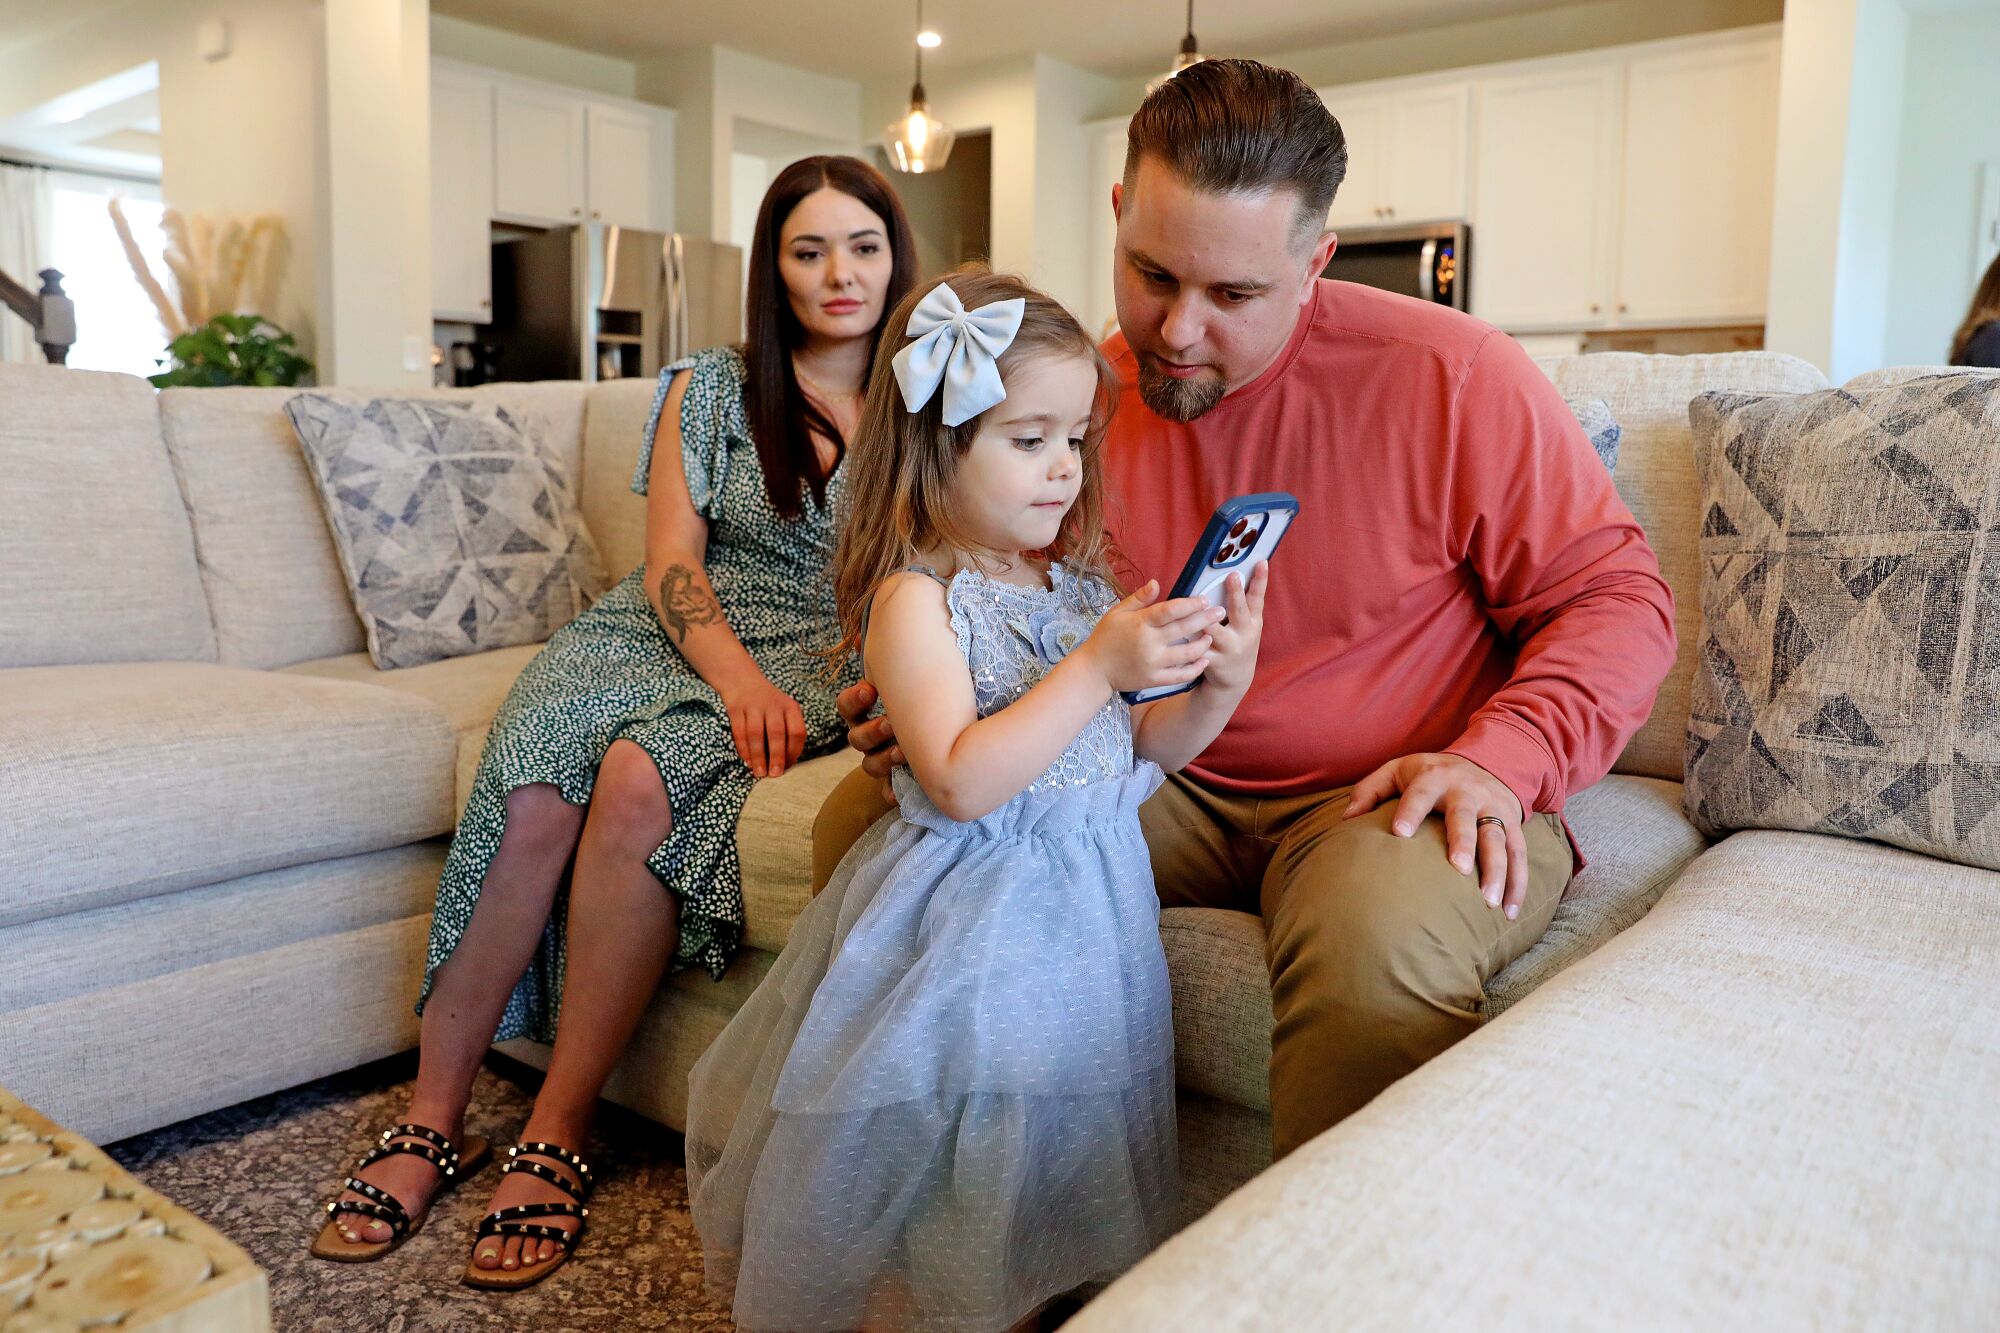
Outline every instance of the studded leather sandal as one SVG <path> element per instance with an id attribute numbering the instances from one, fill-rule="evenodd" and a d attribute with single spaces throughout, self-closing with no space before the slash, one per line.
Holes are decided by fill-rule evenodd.
<path id="1" fill-rule="evenodd" d="M 436 1130 L 409 1122 L 384 1131 L 344 1183 L 343 1192 L 359 1193 L 361 1199 L 339 1199 L 326 1205 L 326 1219 L 309 1252 L 312 1256 L 336 1262 L 368 1262 L 380 1259 L 420 1230 L 430 1211 L 430 1205 L 414 1215 L 395 1195 L 359 1178 L 360 1172 L 389 1156 L 403 1154 L 419 1156 L 437 1168 L 443 1179 L 431 1202 L 464 1179 L 476 1173 L 492 1158 L 489 1141 L 476 1135 L 467 1138 L 463 1152 Z M 349 1214 L 388 1224 L 392 1234 L 386 1241 L 349 1239 L 342 1219 Z"/>
<path id="2" fill-rule="evenodd" d="M 474 1253 L 488 1236 L 518 1237 L 523 1241 L 551 1241 L 560 1247 L 552 1259 L 525 1265 L 513 1270 L 481 1268 L 470 1259 L 462 1280 L 466 1285 L 491 1290 L 519 1290 L 544 1280 L 569 1260 L 587 1225 L 588 1208 L 584 1206 L 595 1179 L 589 1167 L 576 1154 L 560 1146 L 544 1142 L 522 1142 L 510 1148 L 502 1173 L 527 1172 L 568 1194 L 572 1202 L 533 1203 L 500 1209 L 486 1215 L 477 1228 Z M 578 1224 L 574 1232 L 536 1220 L 553 1217 L 575 1218 Z M 538 1156 L 557 1163 L 574 1173 L 574 1180 L 549 1165 L 527 1159 Z"/>

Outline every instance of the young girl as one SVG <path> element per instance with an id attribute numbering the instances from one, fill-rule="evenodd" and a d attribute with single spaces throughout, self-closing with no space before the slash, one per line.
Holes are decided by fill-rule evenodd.
<path id="1" fill-rule="evenodd" d="M 745 1330 L 931 1329 L 994 1333 L 1029 1321 L 1052 1297 L 1122 1272 L 1167 1235 L 1175 1221 L 1177 1173 L 1170 994 L 1139 807 L 1162 777 L 1208 746 L 1248 687 L 1261 630 L 1264 571 L 1230 585 L 1225 614 L 1196 598 L 1155 604 L 1155 583 L 1120 601 L 1107 580 L 1099 444 L 1116 382 L 1084 332 L 1059 304 L 1012 278 L 969 267 L 902 301 L 886 326 L 914 340 L 874 374 L 851 454 L 850 505 L 835 572 L 844 651 L 860 647 L 909 762 L 893 779 L 900 810 L 866 833 L 803 915 L 764 981 L 692 1071 L 687 1153 L 691 1200 L 712 1286 Z M 1200 679 L 1194 691 L 1131 709 L 1118 692 Z"/>

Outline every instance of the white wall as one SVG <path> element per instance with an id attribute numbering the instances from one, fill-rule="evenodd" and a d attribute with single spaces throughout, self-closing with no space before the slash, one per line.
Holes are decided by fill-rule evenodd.
<path id="1" fill-rule="evenodd" d="M 1809 360 L 1837 382 L 1882 364 L 1895 215 L 1893 187 L 1904 85 L 1908 17 L 1899 0 L 1790 0 L 1782 34 L 1777 157 L 1765 346 Z"/>
<path id="2" fill-rule="evenodd" d="M 1034 240 L 1034 277 L 1036 284 L 1082 318 L 1090 307 L 1092 257 L 1088 252 L 1098 232 L 1086 223 L 1090 209 L 1109 209 L 1109 202 L 1091 196 L 1092 152 L 1083 124 L 1114 89 L 1113 81 L 1046 56 L 1036 57 L 1035 190 L 1037 225 Z"/>
<path id="3" fill-rule="evenodd" d="M 862 142 L 860 85 L 854 81 L 800 69 L 719 46 L 705 46 L 675 52 L 638 66 L 637 96 L 677 109 L 676 228 L 694 235 L 727 242 L 735 231 L 738 141 L 747 155 L 775 159 L 768 142 L 779 138 L 796 150 L 854 153 Z"/>
<path id="4" fill-rule="evenodd" d="M 438 56 L 592 92 L 626 98 L 637 98 L 637 66 L 630 62 L 433 13 L 429 20 L 431 52 Z"/>
<path id="5" fill-rule="evenodd" d="M 420 387 L 430 383 L 429 47 L 428 0 L 340 0 L 324 8 L 325 54 L 321 72 L 322 104 L 319 300 L 320 382 L 390 387 Z"/>
<path id="6" fill-rule="evenodd" d="M 991 133 L 991 204 L 990 257 L 994 268 L 1036 276 L 1036 182 L 1037 56 L 1021 56 L 926 78 L 926 93 L 932 112 L 957 133 L 987 128 Z M 902 116 L 907 110 L 910 85 L 906 76 L 870 83 L 864 102 L 862 117 L 874 133 Z M 1044 200 L 1044 212 L 1056 207 Z"/>
<path id="7" fill-rule="evenodd" d="M 1896 177 L 1893 257 L 1883 354 L 1886 364 L 1937 364 L 1943 362 L 1952 334 L 1965 315 L 1977 281 L 1993 251 L 1990 238 L 1983 247 L 1975 231 L 1982 166 L 2000 172 L 2000 6 L 1983 10 L 1914 15 L 1909 32 L 1899 162 Z"/>
<path id="8" fill-rule="evenodd" d="M 1089 198 L 1090 152 L 1083 126 L 1119 88 L 1117 82 L 1044 55 L 1017 57 L 925 78 L 931 110 L 956 132 L 987 129 L 991 134 L 990 192 L 991 202 L 990 255 L 994 268 L 1020 273 L 1077 312 L 1086 310 L 1090 289 L 1091 231 L 1083 222 L 1083 209 L 1102 205 Z M 869 126 L 889 124 L 906 110 L 909 84 L 901 79 L 870 83 L 863 114 Z"/>

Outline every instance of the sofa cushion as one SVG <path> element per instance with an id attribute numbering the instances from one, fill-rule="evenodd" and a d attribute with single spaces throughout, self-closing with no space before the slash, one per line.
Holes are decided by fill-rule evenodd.
<path id="1" fill-rule="evenodd" d="M 362 629 L 346 590 L 325 518 L 282 405 L 297 392 L 286 388 L 174 389 L 160 393 L 160 412 L 166 443 L 188 504 L 203 580 L 214 614 L 219 660 L 225 665 L 263 667 L 357 651 L 366 646 Z"/>
<path id="2" fill-rule="evenodd" d="M 746 915 L 745 946 L 775 952 L 783 947 L 795 919 L 810 900 L 812 828 L 816 815 L 833 787 L 861 762 L 858 752 L 844 746 L 835 753 L 803 763 L 778 778 L 757 781 L 744 807 L 738 841 Z"/>
<path id="3" fill-rule="evenodd" d="M 531 427 L 501 407 L 449 403 L 423 398 L 354 398 L 302 393 L 286 403 L 327 514 L 340 564 L 377 666 L 396 669 L 547 639 L 608 587 L 599 556 L 582 522 L 570 472 Z"/>
<path id="4" fill-rule="evenodd" d="M 1680 783 L 1614 774 L 1574 796 L 1563 813 L 1589 864 L 1574 878 L 1543 937 L 1486 985 L 1488 1019 L 1495 1018 L 1550 978 L 1631 926 L 1649 911 L 1669 883 L 1709 844 L 1684 815 Z"/>
<path id="5" fill-rule="evenodd" d="M 1707 845 L 1682 814 L 1679 784 L 1614 774 L 1571 798 L 1564 814 L 1591 864 L 1570 885 L 1542 939 L 1485 986 L 1489 1020 L 1645 915 L 1669 882 Z M 1178 1083 L 1183 1088 L 1255 1108 L 1268 1109 L 1268 1069 L 1272 1023 L 1263 924 L 1257 915 L 1215 909 L 1169 908 L 1160 915 L 1173 992 Z"/>
<path id="6" fill-rule="evenodd" d="M 274 667 L 361 651 L 366 639 L 344 582 L 326 519 L 284 407 L 295 389 L 170 389 L 158 396 L 167 449 L 187 499 L 204 584 L 213 610 L 219 660 L 226 665 Z M 502 404 L 519 419 L 533 421 L 536 432 L 573 470 L 580 459 L 585 385 L 561 383 L 496 385 L 434 395 L 448 401 Z"/>
<path id="7" fill-rule="evenodd" d="M 5 476 L 6 513 L 0 521 L 0 668 L 99 662 L 215 659 L 216 646 L 185 508 L 164 448 L 153 390 L 137 377 L 54 367 L 0 364 L 0 474 Z"/>
<path id="8" fill-rule="evenodd" d="M 2000 376 L 1948 374 L 1909 379 L 1885 388 L 1780 396 L 1709 393 L 1691 404 L 1705 509 L 1702 668 L 1696 677 L 1688 742 L 1687 808 L 1702 829 L 1788 828 L 1870 839 L 2000 870 Z"/>
<path id="9" fill-rule="evenodd" d="M 0 926 L 138 899 L 250 873 L 406 844 L 450 830 L 452 736 L 440 709 L 407 693 L 354 684 L 186 662 L 14 669 L 0 674 L 0 810 Z"/>
<path id="10" fill-rule="evenodd" d="M 2000 1161 L 2000 988 L 2000 876 L 1870 844 L 1802 834 L 1739 833 L 1697 858 L 1644 921 L 1264 1174 L 1146 1260 L 1066 1326 L 1066 1333 L 1201 1333 L 1323 1327 L 1331 1310 L 1343 1327 L 1538 1330 L 1635 1322 L 1657 1328 L 1954 1328 L 1978 1326 L 2000 1303 L 1993 1162 Z"/>
<path id="11" fill-rule="evenodd" d="M 584 426 L 581 508 L 612 579 L 621 579 L 644 560 L 645 500 L 631 491 L 630 486 L 656 386 L 651 381 L 621 380 L 597 385 L 590 390 Z"/>
<path id="12" fill-rule="evenodd" d="M 481 739 L 520 672 L 546 645 L 530 643 L 388 672 L 376 667 L 365 651 L 305 662 L 284 668 L 281 674 L 372 685 L 413 695 L 436 706 L 445 716 L 455 737 Z"/>
<path id="13" fill-rule="evenodd" d="M 285 669 L 286 673 L 376 685 L 405 692 L 434 703 L 444 712 L 454 734 L 454 819 L 463 813 L 490 723 L 519 673 L 545 645 L 526 644 L 394 671 L 382 671 L 365 652 L 295 664 Z"/>
<path id="14" fill-rule="evenodd" d="M 1646 532 L 1674 596 L 1678 654 L 1649 717 L 1615 763 L 1616 772 L 1681 781 L 1690 688 L 1699 628 L 1699 510 L 1687 405 L 1698 394 L 1709 388 L 1778 393 L 1814 391 L 1828 387 L 1825 378 L 1807 362 L 1779 354 L 1759 352 L 1693 356 L 1654 356 L 1616 352 L 1538 361 L 1565 396 L 1604 399 L 1622 431 L 1615 486 Z"/>

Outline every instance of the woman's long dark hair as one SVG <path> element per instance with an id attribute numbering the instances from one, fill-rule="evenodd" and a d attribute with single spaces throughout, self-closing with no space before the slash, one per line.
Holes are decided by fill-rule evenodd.
<path id="1" fill-rule="evenodd" d="M 803 491 L 809 486 L 816 502 L 823 505 L 832 468 L 821 469 L 812 440 L 813 431 L 836 443 L 843 457 L 847 441 L 823 411 L 803 393 L 794 371 L 790 352 L 803 344 L 806 332 L 793 311 L 779 267 L 781 230 L 799 201 L 822 188 L 833 188 L 853 197 L 885 221 L 893 267 L 883 306 L 884 317 L 899 304 L 916 281 L 916 245 L 899 197 L 879 170 L 850 156 L 820 155 L 794 162 L 778 174 L 761 202 L 750 253 L 744 355 L 747 373 L 745 400 L 749 424 L 772 505 L 785 519 L 797 519 L 803 511 Z M 870 336 L 869 356 L 861 384 L 868 385 L 881 328 L 879 324 Z"/>
<path id="2" fill-rule="evenodd" d="M 1996 255 L 1979 283 L 1966 318 L 1954 335 L 1949 356 L 1949 365 L 1966 365 L 1965 359 L 1972 339 L 1986 325 L 2000 320 L 2000 255 Z"/>

